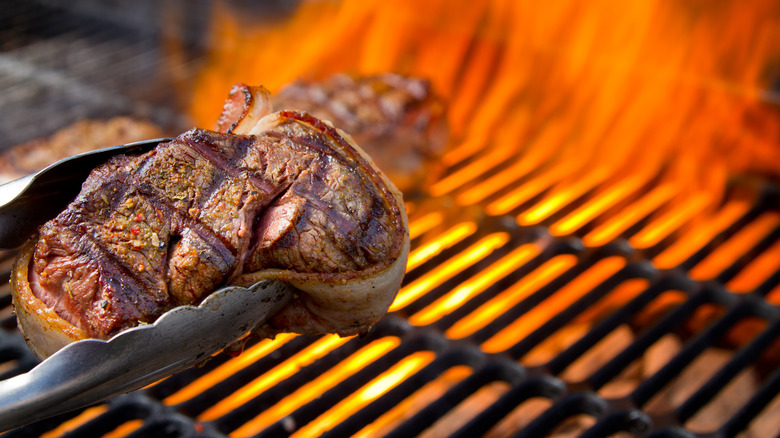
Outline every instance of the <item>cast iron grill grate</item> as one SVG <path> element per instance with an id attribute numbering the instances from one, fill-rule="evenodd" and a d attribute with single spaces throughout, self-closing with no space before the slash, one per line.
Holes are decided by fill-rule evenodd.
<path id="1" fill-rule="evenodd" d="M 576 223 L 569 219 L 623 181 L 596 181 L 538 220 L 529 216 L 550 191 L 555 175 L 546 168 L 524 172 L 527 164 L 500 154 L 481 155 L 460 147 L 461 159 L 451 159 L 428 196 L 408 200 L 413 249 L 404 285 L 389 315 L 365 336 L 354 338 L 291 336 L 252 341 L 239 357 L 220 356 L 143 390 L 9 432 L 4 436 L 165 436 L 188 437 L 252 436 L 432 436 L 755 437 L 777 434 L 780 411 L 780 265 L 780 218 L 777 187 L 766 181 L 734 184 L 718 205 L 700 215 L 695 236 L 687 220 L 661 221 L 681 210 L 672 200 L 680 188 L 664 188 L 655 177 L 637 181 L 615 201 Z M 165 126 L 181 127 L 181 108 L 172 104 L 171 79 L 160 72 L 172 68 L 160 45 L 159 27 L 132 20 L 120 26 L 105 13 L 10 1 L 0 13 L 4 33 L 17 29 L 0 54 L 0 104 L 20 109 L 0 119 L 3 147 L 59 129 L 77 118 L 129 113 L 149 117 Z M 17 332 L 7 285 L 0 289 L 0 379 L 28 371 L 36 363 Z M 199 60 L 196 51 L 173 69 L 187 73 Z M 6 254 L 2 271 L 6 284 L 11 261 Z M 513 175 L 499 184 L 493 175 Z"/>
<path id="2" fill-rule="evenodd" d="M 238 358 L 220 357 L 138 392 L 87 410 L 35 424 L 7 434 L 11 436 L 36 435 L 75 421 L 74 436 L 127 424 L 139 426 L 134 436 L 171 433 L 163 436 L 208 436 L 234 433 L 267 436 L 288 435 L 301 429 L 314 435 L 341 436 L 360 433 L 373 424 L 387 422 L 389 436 L 411 436 L 437 430 L 453 436 L 475 436 L 489 433 L 526 403 L 549 405 L 515 432 L 521 436 L 543 436 L 562 427 L 578 428 L 588 436 L 698 436 L 683 427 L 740 374 L 748 371 L 762 377 L 760 383 L 738 409 L 702 436 L 734 436 L 763 412 L 777 394 L 780 376 L 772 359 L 762 358 L 780 338 L 780 309 L 759 294 L 734 294 L 715 282 L 696 282 L 680 271 L 660 271 L 621 245 L 590 250 L 582 247 L 576 239 L 550 238 L 538 230 L 505 226 L 489 217 L 472 234 L 421 264 L 404 283 L 405 290 L 486 237 L 501 232 L 511 235 L 493 252 L 385 318 L 366 336 L 345 340 L 333 337 L 292 337 L 270 341 L 255 341 Z M 479 304 L 467 304 L 435 322 L 421 326 L 410 324 L 414 315 L 524 245 L 544 245 L 534 260 L 516 266 L 500 281 L 491 283 L 477 301 L 486 303 L 515 284 L 524 285 L 547 262 L 557 257 L 576 257 L 576 261 L 550 281 L 470 335 L 455 340 L 443 335 L 460 321 L 467 321 Z M 525 336 L 485 351 L 486 342 L 494 335 L 527 317 L 568 285 L 582 281 L 583 275 L 609 263 L 613 265 L 587 284 L 581 294 Z M 697 360 L 711 360 L 708 350 L 729 356 L 674 409 L 658 411 L 653 401 Z M 586 328 L 564 348 L 545 352 L 544 343 L 577 323 L 578 318 L 627 284 L 638 281 L 635 295 Z M 634 380 L 625 373 L 664 339 L 681 339 L 670 359 L 652 374 Z M 15 333 L 5 330 L 3 356 L 16 358 L 19 365 L 6 375 L 23 371 L 34 363 Z M 745 321 L 760 322 L 760 331 L 738 345 L 730 339 Z M 383 414 L 414 405 L 413 414 L 383 420 Z M 717 312 L 701 327 L 696 314 Z M 670 297 L 662 310 L 657 308 L 664 296 Z M 617 348 L 604 347 L 604 343 L 621 343 Z M 654 312 L 650 321 L 636 321 Z"/>

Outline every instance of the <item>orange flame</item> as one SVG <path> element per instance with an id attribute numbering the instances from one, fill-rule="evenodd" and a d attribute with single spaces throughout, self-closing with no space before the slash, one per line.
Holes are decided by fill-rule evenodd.
<path id="1" fill-rule="evenodd" d="M 389 71 L 431 78 L 436 90 L 449 99 L 451 127 L 457 140 L 452 147 L 462 159 L 478 154 L 502 162 L 509 154 L 520 160 L 527 156 L 541 170 L 563 160 L 572 164 L 566 174 L 545 182 L 553 187 L 550 200 L 590 179 L 628 176 L 638 171 L 660 174 L 685 188 L 683 196 L 703 189 L 719 197 L 728 177 L 751 170 L 780 175 L 780 125 L 777 114 L 765 104 L 770 83 L 778 77 L 780 6 L 774 1 L 671 2 L 643 0 L 626 5 L 604 0 L 582 3 L 554 0 L 539 8 L 532 2 L 498 0 L 478 2 L 346 0 L 339 2 L 304 1 L 293 15 L 278 22 L 253 25 L 221 2 L 214 6 L 211 34 L 213 42 L 206 65 L 193 87 L 191 114 L 200 126 L 212 126 L 229 87 L 236 82 L 261 83 L 273 91 L 300 77 L 319 78 L 338 71 L 366 74 Z M 451 191 L 460 184 L 485 178 L 496 164 L 485 160 L 461 181 L 440 181 L 436 193 Z M 466 201 L 485 195 L 470 193 Z"/>
<path id="2" fill-rule="evenodd" d="M 304 0 L 293 14 L 275 22 L 251 23 L 225 3 L 215 2 L 207 61 L 191 88 L 190 114 L 198 126 L 213 126 L 229 88 L 237 82 L 265 85 L 272 92 L 301 77 L 319 79 L 333 73 L 375 74 L 388 71 L 431 79 L 435 91 L 447 100 L 452 141 L 441 163 L 449 170 L 426 190 L 433 197 L 450 198 L 460 206 L 481 205 L 489 216 L 512 214 L 520 225 L 545 224 L 554 236 L 580 235 L 587 246 L 601 246 L 635 228 L 628 242 L 639 250 L 653 247 L 676 232 L 682 236 L 652 260 L 660 268 L 675 268 L 740 217 L 753 205 L 751 200 L 728 198 L 729 182 L 747 176 L 780 177 L 780 97 L 770 87 L 780 76 L 780 4 L 774 0 L 667 1 L 641 0 L 627 2 L 548 0 L 542 5 L 532 1 L 358 0 L 328 1 Z M 398 311 L 508 243 L 510 237 L 501 231 L 476 239 L 477 221 L 468 214 L 454 219 L 429 212 L 409 217 L 412 239 L 424 238 L 411 250 L 409 272 L 468 238 L 476 240 L 451 258 L 404 286 L 390 311 Z M 627 260 L 615 257 L 602 260 L 545 301 L 542 305 L 486 341 L 481 348 L 491 353 L 505 350 L 624 266 Z M 558 255 L 482 305 L 446 332 L 451 339 L 469 336 L 577 263 L 573 255 Z M 539 253 L 531 244 L 512 251 L 409 319 L 419 325 L 429 324 Z M 409 358 L 300 432 L 316 434 L 353 410 L 368 403 L 431 360 L 428 353 Z M 283 377 L 341 344 L 341 339 L 327 337 L 204 413 L 200 419 L 215 419 Z M 714 252 L 693 269 L 692 276 L 704 280 L 714 278 L 750 245 L 779 224 L 777 214 L 766 214 L 719 252 Z M 728 284 L 735 290 L 748 292 L 777 270 L 780 245 L 776 245 Z M 223 378 L 220 370 L 167 402 L 186 400 Z M 260 417 L 245 427 L 253 433 L 300 403 L 294 396 L 272 419 Z M 644 315 L 652 315 L 682 299 L 678 293 L 662 295 Z M 631 282 L 603 307 L 623 303 L 645 284 Z M 256 350 L 262 356 L 280 344 L 268 342 Z M 770 300 L 780 303 L 780 286 L 769 293 Z M 420 205 L 408 202 L 410 212 Z M 579 198 L 576 208 L 565 209 Z"/>

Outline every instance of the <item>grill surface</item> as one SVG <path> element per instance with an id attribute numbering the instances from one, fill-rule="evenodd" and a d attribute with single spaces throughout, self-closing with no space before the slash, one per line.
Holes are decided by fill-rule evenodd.
<path id="1" fill-rule="evenodd" d="M 661 186 L 654 180 L 586 186 L 536 221 L 529 216 L 558 182 L 543 169 L 522 171 L 535 158 L 486 153 L 464 141 L 444 161 L 443 176 L 425 193 L 408 200 L 412 248 L 407 276 L 392 311 L 365 337 L 343 339 L 333 336 L 280 336 L 274 340 L 253 340 L 239 357 L 220 356 L 141 391 L 121 396 L 102 404 L 8 432 L 5 436 L 283 436 L 489 436 L 684 437 L 771 436 L 780 430 L 780 222 L 777 185 L 765 180 L 740 182 L 726 189 L 723 201 L 705 211 L 682 212 L 675 201 L 686 188 Z M 105 8 L 85 2 L 71 12 L 53 6 L 7 1 L 0 12 L 5 45 L 0 53 L 0 88 L 2 147 L 52 132 L 79 118 L 127 114 L 148 117 L 173 132 L 190 124 L 174 90 L 190 82 L 202 59 L 200 33 L 178 29 L 164 35 L 160 22 L 147 22 L 142 12 L 153 5 L 140 2 L 141 13 L 117 3 Z M 28 371 L 36 363 L 17 332 L 7 285 L 1 291 L 0 379 Z M 173 62 L 159 42 L 172 37 L 189 48 Z M 595 213 L 577 222 L 568 219 L 596 204 Z M 199 18 L 209 5 L 196 1 L 191 16 Z M 496 184 L 491 176 L 513 174 L 508 183 Z M 608 187 L 627 187 L 619 196 L 609 197 Z M 7 254 L 3 262 L 6 284 L 11 261 Z M 537 190 L 527 189 L 538 180 L 548 181 Z"/>

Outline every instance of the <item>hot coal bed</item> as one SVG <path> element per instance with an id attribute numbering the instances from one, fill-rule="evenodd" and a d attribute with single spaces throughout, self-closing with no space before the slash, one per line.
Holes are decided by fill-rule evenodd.
<path id="1" fill-rule="evenodd" d="M 405 436 L 745 437 L 775 436 L 780 429 L 780 194 L 776 181 L 763 175 L 731 181 L 715 206 L 672 202 L 681 189 L 656 176 L 617 180 L 585 174 L 568 193 L 554 186 L 572 166 L 547 167 L 534 155 L 502 152 L 497 136 L 513 136 L 511 128 L 476 146 L 456 135 L 433 182 L 407 196 L 412 248 L 404 284 L 388 314 L 364 337 L 282 335 L 273 340 L 251 340 L 239 356 L 221 355 L 142 390 L 4 433 L 7 437 L 43 436 L 221 437 L 226 436 Z M 195 1 L 182 8 L 174 2 L 77 2 L 73 3 L 5 1 L 0 13 L 3 48 L 0 57 L 1 147 L 8 147 L 55 131 L 79 119 L 128 114 L 146 118 L 172 133 L 191 127 L 179 88 L 197 84 L 197 72 L 205 67 L 212 3 Z M 37 363 L 17 331 L 8 285 L 1 288 L 0 380 L 28 371 Z M 296 13 L 286 2 L 272 2 L 251 17 L 276 21 Z M 8 283 L 13 254 L 5 253 L 2 262 L 4 283 Z M 228 10 L 247 10 L 243 2 L 229 2 Z M 472 46 L 463 56 L 479 57 L 479 49 Z"/>

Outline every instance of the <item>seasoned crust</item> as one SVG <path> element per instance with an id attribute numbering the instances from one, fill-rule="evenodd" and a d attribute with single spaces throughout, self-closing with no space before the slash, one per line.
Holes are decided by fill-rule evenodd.
<path id="1" fill-rule="evenodd" d="M 273 276 L 291 283 L 301 291 L 290 306 L 256 334 L 269 337 L 282 330 L 306 333 L 333 332 L 345 335 L 364 332 L 385 313 L 401 284 L 408 252 L 408 231 L 401 195 L 349 137 L 326 123 L 301 112 L 281 112 L 261 119 L 256 135 L 244 136 L 193 130 L 139 158 L 117 158 L 93 172 L 82 193 L 68 209 L 43 228 L 37 249 L 32 287 L 20 285 L 19 290 L 29 289 L 52 308 L 60 302 L 67 312 L 58 314 L 94 337 L 106 338 L 139 322 L 150 322 L 172 306 L 196 303 L 221 284 L 244 284 Z M 301 170 L 284 175 L 272 172 L 271 160 L 247 160 L 247 153 L 260 143 L 270 142 L 277 153 L 281 138 L 290 143 L 296 155 L 283 157 L 285 171 Z M 368 242 L 358 255 L 349 239 L 314 239 L 321 246 L 314 246 L 297 237 L 305 233 L 318 232 L 339 220 L 334 211 L 357 222 L 340 224 L 326 233 L 354 234 Z M 262 220 L 267 207 L 279 204 L 287 194 L 305 204 L 301 214 L 277 216 L 268 223 Z M 199 185 L 169 179 L 182 164 L 198 170 Z M 300 253 L 314 254 L 308 261 L 315 269 L 302 269 L 293 259 L 272 254 L 286 252 L 291 245 Z M 61 272 L 46 272 L 47 266 L 66 266 L 69 272 L 89 272 L 72 279 Z M 335 262 L 347 254 L 350 263 L 320 264 L 321 254 L 332 252 Z M 309 192 L 310 185 L 337 193 L 325 205 L 323 192 Z M 68 318 L 68 312 L 81 305 L 88 317 Z M 341 194 L 328 175 L 340 176 L 347 194 Z M 225 181 L 239 182 L 241 190 L 233 191 L 225 188 Z M 264 237 L 270 236 L 271 246 L 260 251 Z M 314 220 L 311 212 L 336 219 Z M 258 168 L 246 167 L 252 162 L 264 164 Z M 297 166 L 290 162 L 306 156 Z M 55 299 L 44 295 L 55 291 Z"/>

